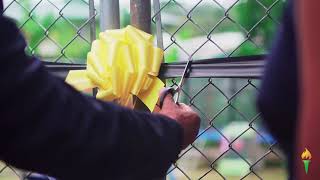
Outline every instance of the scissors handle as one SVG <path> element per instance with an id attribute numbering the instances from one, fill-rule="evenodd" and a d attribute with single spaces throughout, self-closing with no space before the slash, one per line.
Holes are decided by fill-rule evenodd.
<path id="1" fill-rule="evenodd" d="M 177 94 L 177 89 L 176 89 L 172 87 L 167 87 L 169 88 L 165 88 L 161 94 L 159 98 L 159 104 L 160 108 L 162 108 L 164 101 L 165 97 L 170 94 L 171 94 L 173 97 L 176 92 Z"/>

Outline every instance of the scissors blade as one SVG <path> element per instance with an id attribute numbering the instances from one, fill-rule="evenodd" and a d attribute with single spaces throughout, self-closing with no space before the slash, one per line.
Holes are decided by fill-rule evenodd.
<path id="1" fill-rule="evenodd" d="M 155 12 L 157 12 L 155 16 L 156 27 L 157 41 L 157 47 L 161 49 L 165 49 L 163 47 L 163 36 L 162 32 L 161 13 L 160 4 L 159 0 L 153 0 L 154 8 Z M 177 103 L 180 97 L 181 90 L 184 83 L 185 79 L 188 74 L 188 71 L 191 64 L 192 60 L 193 59 L 189 58 L 187 63 L 185 67 L 179 83 L 176 89 L 168 88 L 167 87 L 167 91 L 171 93 L 173 96 L 176 92 L 177 94 L 177 98 L 175 99 L 175 103 Z M 165 98 L 161 98 L 159 99 L 163 99 Z"/>
<path id="2" fill-rule="evenodd" d="M 177 99 L 176 97 L 175 102 L 176 104 L 179 100 L 182 88 L 183 84 L 184 86 L 185 80 L 189 72 L 192 60 L 190 58 L 187 62 L 186 67 L 185 65 L 184 70 L 179 83 L 177 87 L 175 92 L 177 93 Z"/>

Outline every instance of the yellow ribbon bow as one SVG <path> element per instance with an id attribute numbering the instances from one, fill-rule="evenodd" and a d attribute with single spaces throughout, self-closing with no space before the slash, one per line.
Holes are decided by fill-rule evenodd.
<path id="1" fill-rule="evenodd" d="M 158 99 L 158 94 L 161 88 L 164 87 L 164 83 L 158 78 L 157 78 L 163 57 L 163 50 L 153 46 L 153 36 L 131 26 L 127 26 L 126 28 L 115 30 L 108 30 L 99 34 L 99 38 L 92 43 L 91 51 L 87 54 L 87 66 L 86 70 L 74 70 L 70 71 L 65 81 L 80 91 L 94 88 L 98 88 L 97 98 L 102 100 L 111 101 L 117 101 L 120 105 L 128 106 L 132 101 L 132 95 L 136 95 L 152 112 Z"/>

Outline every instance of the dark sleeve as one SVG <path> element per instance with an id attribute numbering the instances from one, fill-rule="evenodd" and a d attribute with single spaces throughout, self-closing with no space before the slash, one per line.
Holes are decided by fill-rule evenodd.
<path id="1" fill-rule="evenodd" d="M 64 179 L 148 179 L 164 175 L 172 162 L 176 159 L 181 147 L 182 137 L 182 128 L 174 121 L 163 116 L 130 110 L 111 103 L 105 103 L 83 95 L 79 93 L 59 79 L 50 75 L 44 68 L 38 60 L 26 56 L 24 52 L 25 42 L 14 23 L 0 16 L 0 88 L 0 144 L 0 159 L 19 168 L 30 170 Z"/>
<path id="2" fill-rule="evenodd" d="M 282 23 L 280 25 L 276 40 L 267 61 L 267 63 L 258 100 L 259 109 L 265 122 L 289 158 L 287 159 L 291 161 L 295 147 L 295 137 L 298 103 L 298 89 L 297 66 L 297 59 L 295 30 L 293 20 L 294 15 L 293 12 L 292 1 L 290 1 L 285 11 Z"/>

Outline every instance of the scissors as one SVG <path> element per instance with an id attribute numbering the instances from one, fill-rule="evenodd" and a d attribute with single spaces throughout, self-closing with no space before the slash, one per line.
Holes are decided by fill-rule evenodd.
<path id="1" fill-rule="evenodd" d="M 176 88 L 170 87 L 165 88 L 159 98 L 159 104 L 160 108 L 162 108 L 165 97 L 170 94 L 174 97 L 175 94 L 177 94 L 175 101 L 176 104 L 179 105 L 178 100 L 179 100 L 182 88 L 182 87 L 189 72 L 192 60 L 193 59 L 189 58 L 185 67 L 179 83 L 177 87 Z M 160 9 L 160 4 L 159 0 L 153 0 L 155 13 L 156 12 L 158 12 L 155 17 L 156 17 L 156 22 L 157 40 L 157 46 L 161 49 L 163 49 L 163 41 L 161 20 Z"/>
<path id="2" fill-rule="evenodd" d="M 172 87 L 168 87 L 164 89 L 159 98 L 159 104 L 160 108 L 162 108 L 164 101 L 165 97 L 170 94 L 174 97 L 175 94 L 177 94 L 176 99 L 173 101 L 178 105 L 179 105 L 178 100 L 179 100 L 182 88 L 182 87 L 184 84 L 186 78 L 190 71 L 190 67 L 192 63 L 191 64 L 192 60 L 190 59 L 189 58 L 185 67 L 179 83 L 177 87 L 176 88 Z"/>

